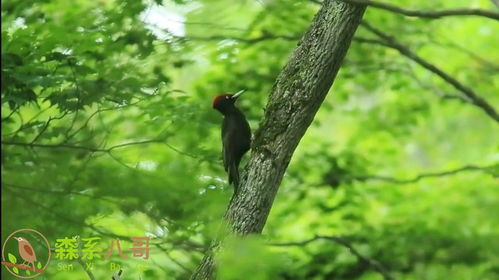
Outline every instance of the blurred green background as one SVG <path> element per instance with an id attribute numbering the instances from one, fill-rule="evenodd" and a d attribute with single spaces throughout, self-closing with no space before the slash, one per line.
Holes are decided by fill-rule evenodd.
<path id="1" fill-rule="evenodd" d="M 11 232 L 21 228 L 33 228 L 43 233 L 53 245 L 58 237 L 102 237 L 101 248 L 106 252 L 112 239 L 120 238 L 129 257 L 123 261 L 116 252 L 109 260 L 97 259 L 91 272 L 96 279 L 110 279 L 118 263 L 124 271 L 123 279 L 188 279 L 216 232 L 232 192 L 221 163 L 220 114 L 211 108 L 211 99 L 218 94 L 248 89 L 238 105 L 247 116 L 253 131 L 258 127 L 271 86 L 320 6 L 312 0 L 186 0 L 166 1 L 110 0 L 38 1 L 2 0 L 2 243 Z M 499 134 L 497 122 L 442 79 L 386 46 L 353 42 L 332 89 L 296 151 L 283 180 L 262 236 L 229 239 L 219 258 L 219 279 L 384 279 L 378 269 L 341 244 L 328 239 L 313 239 L 317 235 L 344 238 L 359 254 L 376 263 L 396 279 L 499 279 Z M 473 90 L 497 108 L 499 104 L 499 22 L 479 16 L 449 17 L 433 20 L 408 17 L 369 7 L 363 19 L 390 35 Z M 400 7 L 427 10 L 449 9 L 458 7 L 477 8 L 499 11 L 489 0 L 465 0 L 413 1 L 392 1 Z M 36 279 L 91 279 L 81 263 L 73 260 L 52 260 L 46 273 Z M 129 236 L 151 236 L 150 258 L 146 260 L 131 257 Z M 378 39 L 361 26 L 355 36 Z M 60 271 L 58 264 L 73 264 L 73 271 Z M 3 267 L 1 279 L 15 279 Z"/>

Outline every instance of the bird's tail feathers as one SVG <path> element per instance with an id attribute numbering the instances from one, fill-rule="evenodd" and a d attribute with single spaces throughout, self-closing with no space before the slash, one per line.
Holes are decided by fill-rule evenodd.
<path id="1" fill-rule="evenodd" d="M 229 184 L 233 184 L 235 190 L 236 192 L 239 185 L 239 172 L 237 166 L 234 164 L 230 164 L 228 169 L 229 180 Z"/>

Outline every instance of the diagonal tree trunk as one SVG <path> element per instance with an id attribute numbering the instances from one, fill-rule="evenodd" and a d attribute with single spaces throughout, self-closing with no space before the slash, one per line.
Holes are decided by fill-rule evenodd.
<path id="1" fill-rule="evenodd" d="M 289 61 L 278 77 L 272 89 L 266 109 L 264 118 L 255 134 L 255 139 L 252 146 L 251 156 L 241 183 L 239 194 L 232 199 L 225 216 L 232 232 L 239 235 L 258 234 L 262 231 L 281 181 L 292 155 L 300 140 L 311 123 L 333 82 L 365 10 L 365 6 L 332 0 L 324 0 L 322 7 L 314 18 L 309 29 L 301 40 Z M 214 270 L 214 254 L 211 250 L 204 257 L 191 279 L 212 279 Z M 220 245 L 215 241 L 211 249 L 215 249 Z"/>

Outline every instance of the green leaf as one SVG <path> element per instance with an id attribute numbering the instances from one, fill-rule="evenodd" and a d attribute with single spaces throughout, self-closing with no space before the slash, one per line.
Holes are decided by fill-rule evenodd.
<path id="1" fill-rule="evenodd" d="M 31 271 L 30 270 L 26 270 L 26 275 L 31 275 Z"/>
<path id="2" fill-rule="evenodd" d="M 17 263 L 17 259 L 13 254 L 9 253 L 8 254 L 8 258 L 11 263 L 15 264 Z"/>
<path id="3" fill-rule="evenodd" d="M 78 65 L 74 66 L 76 73 L 81 75 L 85 75 L 95 73 L 96 71 L 90 67 L 89 67 L 85 65 Z"/>
<path id="4" fill-rule="evenodd" d="M 4 64 L 8 66 L 8 65 L 19 66 L 23 64 L 23 60 L 22 57 L 12 53 L 4 53 L 6 54 L 2 54 L 2 60 Z"/>
<path id="5" fill-rule="evenodd" d="M 19 274 L 19 269 L 17 267 L 13 267 L 12 270 L 15 272 L 13 273 Z"/>
<path id="6" fill-rule="evenodd" d="M 53 52 L 48 54 L 44 57 L 46 57 L 46 61 L 56 60 L 58 61 L 62 61 L 64 60 L 69 56 L 60 52 Z"/>
<path id="7" fill-rule="evenodd" d="M 36 265 L 39 270 L 40 268 L 41 270 L 42 266 L 41 262 L 38 262 L 37 265 Z"/>

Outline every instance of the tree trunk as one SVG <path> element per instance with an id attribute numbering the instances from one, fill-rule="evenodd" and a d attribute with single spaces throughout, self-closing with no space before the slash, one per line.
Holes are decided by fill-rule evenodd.
<path id="1" fill-rule="evenodd" d="M 316 15 L 309 29 L 301 40 L 289 61 L 280 74 L 272 89 L 266 109 L 264 118 L 255 134 L 255 138 L 251 150 L 251 156 L 239 188 L 239 194 L 232 199 L 225 215 L 226 220 L 235 234 L 244 235 L 261 233 L 269 213 L 283 176 L 293 153 L 306 130 L 309 126 L 330 88 L 339 69 L 364 12 L 365 6 L 341 2 L 333 0 L 324 0 L 322 7 Z M 191 279 L 212 279 L 214 268 L 214 250 L 219 246 L 217 241 L 213 243 L 212 248 L 204 257 Z"/>

